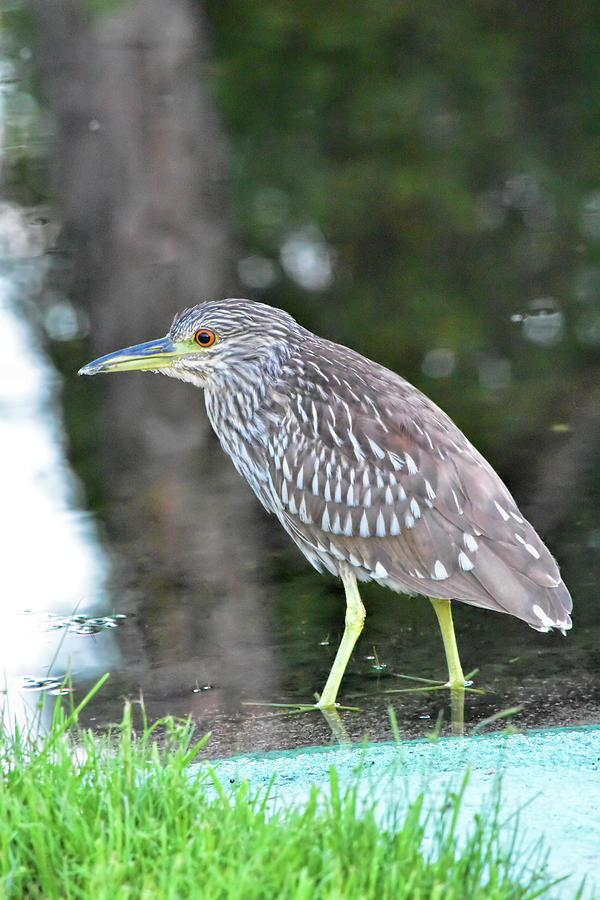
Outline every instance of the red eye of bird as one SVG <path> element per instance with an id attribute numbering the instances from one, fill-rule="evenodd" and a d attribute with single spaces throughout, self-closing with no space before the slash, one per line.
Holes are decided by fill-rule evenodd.
<path id="1" fill-rule="evenodd" d="M 216 336 L 214 332 L 208 329 L 200 329 L 195 333 L 194 337 L 194 341 L 199 345 L 203 347 L 209 347 L 214 344 L 216 340 Z"/>

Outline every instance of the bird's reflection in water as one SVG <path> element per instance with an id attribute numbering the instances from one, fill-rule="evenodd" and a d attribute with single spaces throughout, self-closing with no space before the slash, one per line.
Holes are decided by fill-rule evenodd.
<path id="1" fill-rule="evenodd" d="M 350 706 L 339 704 L 323 707 L 318 704 L 319 696 L 315 695 L 317 703 L 313 705 L 286 703 L 272 703 L 265 701 L 245 701 L 243 706 L 271 708 L 270 716 L 288 716 L 319 712 L 330 730 L 334 743 L 343 744 L 354 743 L 347 730 L 344 720 L 345 714 L 361 712 L 361 696 L 353 695 L 358 704 Z M 465 692 L 482 694 L 486 692 L 468 685 L 455 687 L 448 684 L 430 682 L 425 686 L 386 690 L 384 694 L 428 692 L 442 690 L 450 690 L 450 735 L 462 738 L 465 734 Z M 397 727 L 393 709 L 390 705 L 388 709 L 394 734 L 399 742 L 402 737 Z M 432 734 L 436 737 L 440 735 L 443 717 L 441 712 Z M 363 740 L 369 740 L 369 735 L 365 734 Z M 415 679 L 421 682 L 425 679 Z M 373 699 L 368 697 L 369 702 Z"/>

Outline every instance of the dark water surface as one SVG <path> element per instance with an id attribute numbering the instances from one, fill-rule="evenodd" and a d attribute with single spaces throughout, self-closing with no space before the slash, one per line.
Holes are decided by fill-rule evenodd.
<path id="1" fill-rule="evenodd" d="M 32 721 L 39 698 L 45 698 L 45 721 L 64 676 L 70 674 L 76 701 L 107 671 L 111 677 L 83 712 L 82 723 L 100 729 L 120 719 L 124 699 L 141 700 L 150 722 L 165 715 L 192 716 L 200 733 L 212 732 L 204 753 L 208 756 L 324 744 L 343 738 L 378 740 L 392 738 L 391 707 L 401 737 L 421 737 L 439 729 L 443 735 L 459 728 L 448 691 L 412 679 L 444 679 L 446 673 L 442 642 L 432 608 L 425 599 L 399 596 L 370 584 L 361 587 L 368 617 L 340 690 L 340 720 L 331 726 L 318 710 L 299 711 L 275 704 L 310 704 L 325 682 L 343 628 L 344 598 L 341 583 L 314 573 L 277 527 L 257 507 L 255 523 L 264 552 L 260 572 L 248 571 L 248 578 L 259 585 L 259 602 L 247 608 L 236 596 L 210 588 L 201 570 L 194 585 L 179 582 L 162 569 L 149 534 L 138 534 L 117 546 L 102 538 L 103 520 L 81 510 L 83 494 L 66 461 L 58 394 L 48 388 L 57 381 L 21 303 L 42 274 L 31 260 L 4 267 L 2 312 L 4 339 L 13 341 L 13 364 L 6 348 L 3 384 L 4 469 L 12 475 L 5 483 L 4 562 L 6 593 L 3 604 L 2 650 L 6 684 L 5 720 Z M 597 598 L 599 577 L 597 509 L 592 498 L 578 498 L 577 513 L 551 544 L 574 598 L 574 628 L 565 638 L 556 633 L 539 634 L 515 619 L 455 603 L 455 623 L 464 671 L 477 670 L 464 699 L 464 733 L 501 727 L 508 721 L 519 728 L 600 723 L 600 621 Z M 125 514 L 133 498 L 123 498 L 120 511 Z M 18 364 L 28 360 L 23 375 L 19 376 Z"/>
<path id="2" fill-rule="evenodd" d="M 153 428 L 152 411 L 137 402 L 139 373 L 77 382 L 76 370 L 89 359 L 89 323 L 76 298 L 80 286 L 56 281 L 61 259 L 49 257 L 60 226 L 36 205 L 44 190 L 23 187 L 19 174 L 35 122 L 43 135 L 30 151 L 35 178 L 50 126 L 20 89 L 12 67 L 1 69 L 0 116 L 9 163 L 0 173 L 11 187 L 0 207 L 0 472 L 2 478 L 0 648 L 5 703 L 0 710 L 4 723 L 47 722 L 60 691 L 78 702 L 106 671 L 111 676 L 86 707 L 80 721 L 100 731 L 121 718 L 124 700 L 142 701 L 150 722 L 167 715 L 192 716 L 199 733 L 212 732 L 204 752 L 209 756 L 325 744 L 344 738 L 376 741 L 393 737 L 391 709 L 401 738 L 502 728 L 508 722 L 518 729 L 600 723 L 600 391 L 600 264 L 600 192 L 587 172 L 579 195 L 563 171 L 529 175 L 529 151 L 501 168 L 503 181 L 482 184 L 486 224 L 469 223 L 468 240 L 495 250 L 476 258 L 484 278 L 464 284 L 441 265 L 462 242 L 431 240 L 431 256 L 412 259 L 414 246 L 422 251 L 426 229 L 415 212 L 414 239 L 396 253 L 402 276 L 409 262 L 426 273 L 396 307 L 397 269 L 393 268 L 380 303 L 350 321 L 339 299 L 328 309 L 329 336 L 358 345 L 370 332 L 374 356 L 396 358 L 391 347 L 406 350 L 406 369 L 473 434 L 476 421 L 492 465 L 512 473 L 511 489 L 558 559 L 574 600 L 573 629 L 567 636 L 537 633 L 513 618 L 455 603 L 455 624 L 464 672 L 476 670 L 460 716 L 447 690 L 423 682 L 447 677 L 444 653 L 435 615 L 427 599 L 398 596 L 370 584 L 361 588 L 368 618 L 340 690 L 339 721 L 328 721 L 318 710 L 297 711 L 322 689 L 343 630 L 345 606 L 341 583 L 314 573 L 278 527 L 254 503 L 242 505 L 254 517 L 229 558 L 223 553 L 216 573 L 181 565 L 180 532 L 153 531 L 150 515 L 142 528 L 134 511 L 154 499 L 168 506 L 177 484 L 167 450 L 193 442 L 204 413 L 198 391 L 188 385 L 156 384 L 156 390 L 181 402 L 167 429 Z M 237 510 L 236 497 L 219 493 L 225 478 L 214 462 L 222 451 L 214 441 L 185 485 L 183 529 L 189 534 L 200 521 L 218 549 Z M 101 419 L 117 392 L 136 437 L 154 439 L 160 481 L 115 497 L 108 489 L 118 474 L 106 457 L 118 425 Z M 283 244 L 281 262 L 289 280 L 274 281 L 272 302 L 282 302 L 276 291 L 296 278 L 308 322 L 326 302 L 325 283 L 334 276 L 336 255 L 313 230 Z M 383 236 L 375 229 L 376 253 L 356 249 L 368 278 L 386 259 L 389 217 Z M 557 223 L 544 178 L 580 197 Z M 584 117 L 560 126 L 561 136 L 578 134 L 588 120 L 587 104 Z M 127 298 L 120 298 L 115 334 L 126 331 Z M 562 234 L 567 254 L 548 255 L 547 241 Z M 213 509 L 203 505 L 202 483 L 214 479 Z M 435 288 L 442 300 L 422 311 L 422 295 Z M 340 259 L 340 294 L 353 278 Z M 102 133 L 102 127 L 90 109 L 89 135 Z M 571 154 L 584 161 L 596 137 Z M 16 57 L 28 65 L 29 49 L 16 43 Z M 436 261 L 441 248 L 439 284 L 427 258 Z M 127 335 L 122 345 L 158 335 Z M 389 338 L 387 318 L 394 316 L 394 339 Z M 277 248 L 270 268 L 280 273 Z M 437 169 L 430 193 L 438 194 Z M 398 336 L 411 323 L 405 344 Z M 221 501 L 226 515 L 214 515 Z"/>
<path id="3" fill-rule="evenodd" d="M 248 639 L 248 623 L 239 621 L 239 629 L 226 632 L 234 647 L 205 642 L 193 597 L 183 598 L 165 620 L 145 602 L 127 608 L 127 618 L 113 635 L 122 657 L 90 712 L 96 725 L 118 716 L 121 697 L 143 695 L 146 710 L 151 719 L 168 713 L 193 716 L 201 732 L 212 731 L 206 754 L 217 756 L 239 751 L 259 751 L 329 743 L 336 738 L 319 711 L 288 713 L 267 704 L 306 704 L 321 689 L 333 657 L 343 624 L 343 591 L 331 583 L 307 597 L 302 576 L 287 583 L 282 598 L 277 585 L 265 586 L 263 644 Z M 482 692 L 465 692 L 464 731 L 503 727 L 506 721 L 484 722 L 510 708 L 519 708 L 508 720 L 518 729 L 600 722 L 599 623 L 586 620 L 584 600 L 575 587 L 579 610 L 573 630 L 566 639 L 556 634 L 540 635 L 519 621 L 455 603 L 455 623 L 465 672 L 477 668 L 472 686 Z M 425 599 L 403 597 L 366 587 L 363 592 L 368 612 L 364 632 L 352 657 L 340 694 L 340 703 L 357 708 L 340 711 L 341 722 L 350 740 L 378 740 L 392 738 L 389 708 L 393 710 L 402 737 L 423 737 L 439 727 L 444 734 L 453 731 L 450 691 L 422 689 L 422 684 L 404 676 L 441 680 L 446 676 L 443 650 L 434 613 Z M 97 644 L 102 638 L 81 637 Z"/>
<path id="4" fill-rule="evenodd" d="M 152 551 L 153 534 L 135 534 L 117 547 L 102 539 L 103 520 L 81 510 L 84 495 L 65 458 L 57 378 L 36 337 L 23 298 L 45 277 L 39 261 L 28 259 L 4 267 L 2 310 L 6 346 L 2 385 L 5 471 L 4 562 L 6 594 L 3 604 L 2 652 L 6 683 L 5 719 L 32 720 L 38 700 L 45 697 L 44 720 L 66 674 L 70 674 L 77 701 L 105 671 L 111 677 L 86 708 L 81 721 L 99 730 L 120 719 L 124 699 L 141 700 L 150 722 L 165 715 L 192 716 L 200 733 L 213 734 L 204 751 L 210 756 L 330 743 L 345 736 L 353 740 L 391 738 L 390 707 L 403 738 L 456 731 L 449 692 L 412 679 L 445 679 L 446 673 L 442 642 L 432 608 L 426 600 L 396 595 L 372 584 L 361 587 L 368 617 L 340 692 L 340 720 L 332 729 L 320 712 L 291 710 L 274 704 L 310 704 L 325 681 L 343 629 L 344 597 L 341 585 L 332 578 L 317 575 L 257 504 L 255 523 L 263 553 L 260 572 L 248 571 L 260 601 L 248 607 L 237 597 L 210 587 L 201 570 L 191 586 L 161 569 L 160 557 Z M 597 599 L 599 576 L 597 510 L 592 498 L 578 498 L 577 514 L 551 545 L 574 597 L 574 628 L 565 638 L 556 633 L 539 634 L 515 619 L 455 603 L 455 625 L 465 673 L 478 669 L 464 699 L 464 733 L 505 725 L 495 717 L 515 707 L 508 720 L 517 728 L 600 723 L 600 622 Z M 120 500 L 121 515 L 136 498 Z M 239 491 L 249 490 L 240 479 Z"/>
<path id="5" fill-rule="evenodd" d="M 266 585 L 260 644 L 254 624 L 242 620 L 219 637 L 218 628 L 199 617 L 199 605 L 193 596 L 137 598 L 114 592 L 111 607 L 127 618 L 109 620 L 109 629 L 99 619 L 86 625 L 82 618 L 71 625 L 71 638 L 83 655 L 92 654 L 100 672 L 104 652 L 111 677 L 84 713 L 84 723 L 101 728 L 119 718 L 124 698 L 142 698 L 150 721 L 167 714 L 193 717 L 200 733 L 213 733 L 205 752 L 210 756 L 330 743 L 337 738 L 319 711 L 288 712 L 268 704 L 307 704 L 324 683 L 342 630 L 344 593 L 331 582 L 307 596 L 303 575 L 286 583 L 282 593 L 278 584 Z M 585 597 L 574 587 L 578 613 L 573 631 L 565 638 L 557 634 L 540 635 L 519 621 L 455 603 L 456 628 L 465 671 L 479 669 L 473 676 L 474 691 L 465 692 L 464 732 L 501 727 L 507 722 L 492 719 L 510 708 L 519 708 L 508 719 L 517 729 L 600 722 L 600 680 L 598 676 L 598 623 L 586 620 Z M 367 588 L 363 591 L 368 612 L 365 629 L 352 658 L 339 696 L 342 704 L 357 708 L 340 710 L 340 719 L 350 740 L 379 740 L 392 738 L 389 708 L 393 710 L 402 737 L 422 737 L 440 727 L 442 733 L 453 732 L 450 692 L 446 689 L 424 690 L 422 684 L 409 678 L 444 679 L 445 663 L 437 623 L 427 601 Z M 76 666 L 72 671 L 77 696 L 93 683 Z M 40 626 L 32 620 L 32 631 Z"/>

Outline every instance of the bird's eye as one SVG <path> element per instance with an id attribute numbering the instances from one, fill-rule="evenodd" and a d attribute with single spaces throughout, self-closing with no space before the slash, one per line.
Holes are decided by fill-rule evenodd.
<path id="1" fill-rule="evenodd" d="M 199 329 L 194 335 L 194 341 L 199 345 L 203 347 L 209 347 L 216 342 L 216 336 L 214 332 L 208 329 Z"/>

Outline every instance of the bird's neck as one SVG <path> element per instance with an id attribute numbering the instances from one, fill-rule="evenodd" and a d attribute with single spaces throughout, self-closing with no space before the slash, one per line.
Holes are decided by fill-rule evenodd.
<path id="1" fill-rule="evenodd" d="M 269 418 L 277 401 L 275 388 L 281 365 L 270 359 L 268 369 L 254 361 L 239 365 L 234 373 L 230 371 L 214 378 L 205 387 L 205 399 L 208 416 L 223 448 L 232 459 L 237 469 L 249 482 L 262 501 L 266 503 L 261 486 L 267 481 L 265 451 Z"/>

